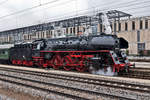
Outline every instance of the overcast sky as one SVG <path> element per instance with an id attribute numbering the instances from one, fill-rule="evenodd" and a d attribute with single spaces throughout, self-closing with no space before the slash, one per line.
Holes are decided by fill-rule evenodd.
<path id="1" fill-rule="evenodd" d="M 88 12 L 95 12 L 99 10 L 105 11 L 112 10 L 120 10 L 133 15 L 134 17 L 139 16 L 146 16 L 150 15 L 150 0 L 0 0 L 0 31 L 12 29 L 19 27 L 23 27 L 35 24 L 45 23 L 50 21 L 63 19 L 64 18 L 82 15 L 82 14 L 86 14 Z"/>

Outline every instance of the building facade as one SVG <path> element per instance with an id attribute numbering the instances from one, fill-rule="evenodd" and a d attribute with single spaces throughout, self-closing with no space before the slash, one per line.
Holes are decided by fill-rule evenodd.
<path id="1" fill-rule="evenodd" d="M 129 43 L 129 54 L 137 55 L 142 51 L 150 51 L 150 17 L 140 17 L 138 18 L 132 18 L 128 20 L 121 20 L 120 23 L 113 23 L 112 28 L 114 34 L 116 34 L 120 37 L 124 37 Z"/>

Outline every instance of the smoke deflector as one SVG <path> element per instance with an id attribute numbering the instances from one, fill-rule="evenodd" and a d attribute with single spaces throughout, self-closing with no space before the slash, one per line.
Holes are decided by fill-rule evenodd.
<path id="1" fill-rule="evenodd" d="M 127 49 L 129 47 L 128 42 L 129 41 L 127 41 L 123 38 L 119 38 L 120 43 L 119 47 L 120 45 L 120 49 Z"/>

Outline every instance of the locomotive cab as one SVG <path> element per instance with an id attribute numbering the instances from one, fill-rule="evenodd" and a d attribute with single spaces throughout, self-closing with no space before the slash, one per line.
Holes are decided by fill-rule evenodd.
<path id="1" fill-rule="evenodd" d="M 45 41 L 43 40 L 37 40 L 39 41 L 34 41 L 33 44 L 33 50 L 44 50 L 44 49 L 46 45 L 45 46 Z"/>
<path id="2" fill-rule="evenodd" d="M 38 40 L 33 42 L 32 51 L 33 51 L 32 56 L 33 57 L 40 57 L 40 51 L 45 49 L 46 46 L 45 41 L 43 38 L 42 40 Z"/>

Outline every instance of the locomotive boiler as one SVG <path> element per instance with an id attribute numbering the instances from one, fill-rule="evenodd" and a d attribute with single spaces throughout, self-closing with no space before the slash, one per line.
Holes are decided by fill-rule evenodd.
<path id="1" fill-rule="evenodd" d="M 34 48 L 37 49 L 41 50 L 43 48 L 45 50 L 49 50 L 53 51 L 64 50 L 69 51 L 74 50 L 72 51 L 76 50 L 80 50 L 78 51 L 83 50 L 109 50 L 124 49 L 128 48 L 128 43 L 125 39 L 121 38 L 119 38 L 115 35 L 108 35 L 105 34 L 101 35 L 97 35 L 87 36 L 73 37 L 63 38 L 51 39 L 43 40 L 45 39 L 38 40 L 33 42 Z"/>

